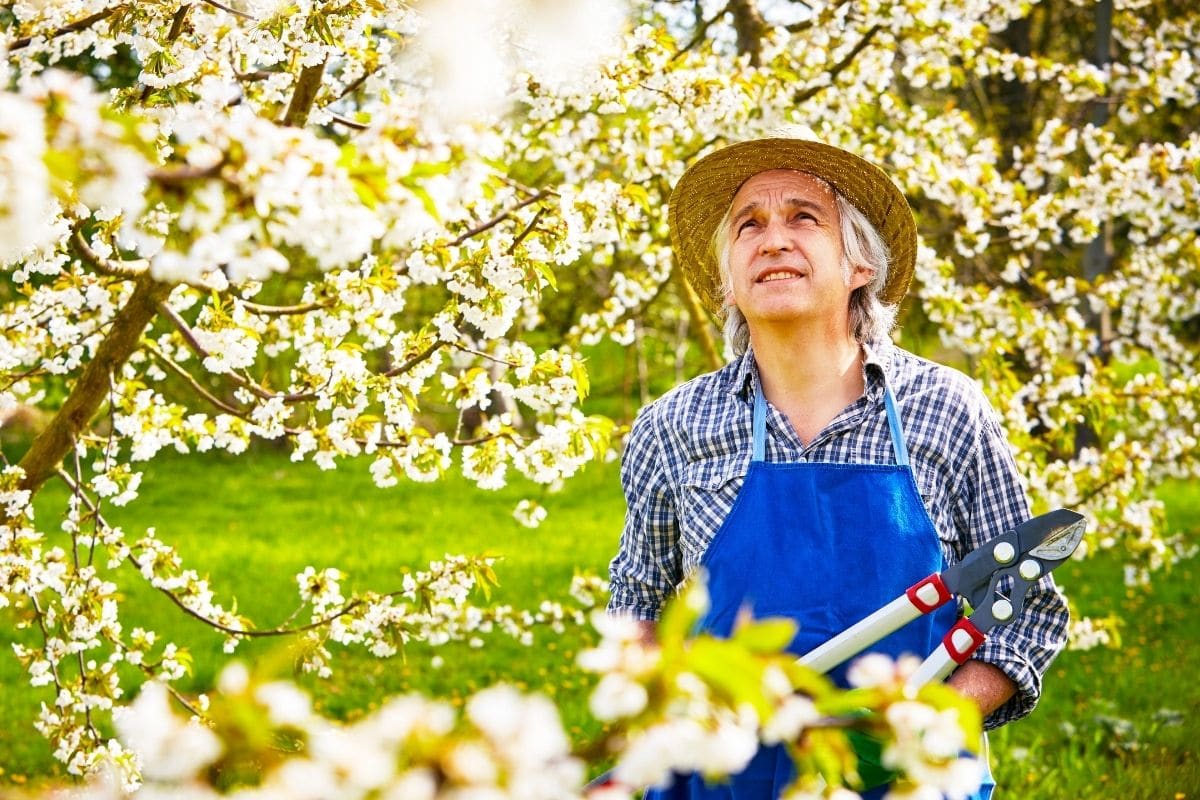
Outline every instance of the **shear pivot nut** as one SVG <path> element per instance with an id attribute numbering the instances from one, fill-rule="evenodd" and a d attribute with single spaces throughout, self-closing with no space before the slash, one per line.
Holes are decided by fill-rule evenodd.
<path id="1" fill-rule="evenodd" d="M 1040 576 L 1042 571 L 1040 563 L 1032 559 L 1027 559 L 1020 564 L 1019 573 L 1022 578 L 1028 581 L 1032 581 Z"/>
<path id="2" fill-rule="evenodd" d="M 1001 542 L 994 547 L 993 554 L 996 562 L 1000 564 L 1008 564 L 1015 558 L 1016 552 L 1014 546 L 1008 542 Z"/>
<path id="3" fill-rule="evenodd" d="M 998 621 L 1006 621 L 1012 618 L 1013 614 L 1013 606 L 1008 600 L 1002 599 L 998 599 L 993 603 L 991 608 L 992 616 Z"/>

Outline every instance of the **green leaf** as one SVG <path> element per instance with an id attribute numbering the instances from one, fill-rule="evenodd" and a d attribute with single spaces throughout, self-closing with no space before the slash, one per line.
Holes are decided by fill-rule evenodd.
<path id="1" fill-rule="evenodd" d="M 626 185 L 625 192 L 629 197 L 633 201 L 645 211 L 651 212 L 651 201 L 649 193 L 643 185 L 631 183 Z"/>
<path id="2" fill-rule="evenodd" d="M 664 646 L 679 645 L 690 636 L 701 615 L 707 610 L 707 591 L 701 583 L 693 580 L 680 591 L 677 596 L 667 603 L 657 627 L 657 637 Z"/>
<path id="3" fill-rule="evenodd" d="M 582 400 L 588 396 L 590 389 L 590 381 L 583 358 L 574 358 L 572 365 L 572 376 L 575 383 L 578 396 Z"/>
<path id="4" fill-rule="evenodd" d="M 419 162 L 414 164 L 406 179 L 419 179 L 449 174 L 453 168 L 451 163 L 447 162 Z"/>
<path id="5" fill-rule="evenodd" d="M 551 288 L 556 291 L 558 289 L 556 276 L 552 268 L 548 263 L 540 261 L 531 261 L 530 262 L 539 275 L 543 277 Z"/>
<path id="6" fill-rule="evenodd" d="M 732 641 L 703 636 L 693 641 L 686 658 L 686 669 L 701 677 L 714 692 L 725 697 L 733 707 L 750 704 L 763 719 L 770 713 L 771 707 L 765 695 L 763 684 L 764 665 L 750 653 Z"/>
<path id="7" fill-rule="evenodd" d="M 432 197 L 425 188 L 415 181 L 405 178 L 399 181 L 415 195 L 422 204 L 427 213 L 435 220 L 440 223 L 441 219 L 435 203 Z"/>
<path id="8" fill-rule="evenodd" d="M 741 626 L 734 632 L 732 640 L 753 653 L 762 654 L 775 654 L 785 649 L 795 636 L 797 625 L 793 620 L 781 618 L 773 618 L 748 623 Z"/>

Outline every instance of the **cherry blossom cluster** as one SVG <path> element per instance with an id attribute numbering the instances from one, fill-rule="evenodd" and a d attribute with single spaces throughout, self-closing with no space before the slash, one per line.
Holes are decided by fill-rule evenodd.
<path id="1" fill-rule="evenodd" d="M 761 744 L 784 746 L 798 767 L 798 776 L 783 796 L 791 798 L 858 797 L 845 786 L 858 785 L 857 764 L 845 741 L 846 707 L 837 705 L 844 693 L 782 652 L 795 633 L 794 624 L 780 620 L 746 621 L 725 641 L 690 634 L 708 604 L 702 582 L 691 584 L 664 614 L 653 645 L 646 644 L 641 626 L 629 619 L 598 616 L 593 621 L 604 636 L 598 645 L 580 655 L 581 666 L 601 676 L 590 699 L 591 714 L 615 727 L 606 744 L 616 757 L 610 784 L 616 791 L 669 784 L 672 773 L 697 772 L 715 778 L 743 770 Z M 980 786 L 981 763 L 964 753 L 974 750 L 980 722 L 978 710 L 942 686 L 909 689 L 905 683 L 919 663 L 912 657 L 896 662 L 882 655 L 868 655 L 853 663 L 847 679 L 871 714 L 848 724 L 880 739 L 884 765 L 898 773 L 888 797 L 901 798 L 937 791 L 938 796 L 964 797 Z"/>
<path id="2" fill-rule="evenodd" d="M 961 755 L 979 731 L 979 715 L 960 717 L 961 702 L 946 692 L 911 694 L 901 688 L 913 666 L 872 655 L 851 668 L 861 709 L 849 718 L 832 687 L 778 650 L 795 631 L 790 622 L 751 622 L 730 640 L 685 639 L 669 624 L 659 645 L 641 643 L 635 623 L 599 614 L 594 618 L 603 636 L 595 648 L 580 655 L 584 667 L 600 676 L 589 703 L 606 728 L 595 742 L 571 744 L 551 700 L 499 684 L 468 697 L 461 712 L 448 703 L 415 695 L 397 696 L 353 723 L 340 724 L 319 716 L 304 693 L 291 683 L 255 673 L 236 661 L 223 670 L 201 716 L 185 716 L 174 710 L 167 686 L 154 680 L 143 684 L 135 700 L 114 715 L 118 738 L 106 743 L 103 765 L 79 794 L 86 798 L 161 797 L 387 797 L 434 800 L 463 800 L 474 797 L 609 800 L 631 797 L 644 786 L 663 783 L 672 769 L 700 770 L 715 780 L 742 769 L 761 743 L 786 745 L 798 760 L 823 760 L 823 778 L 801 781 L 786 795 L 791 798 L 857 798 L 840 780 L 856 781 L 843 729 L 867 725 L 883 744 L 884 762 L 899 774 L 890 798 L 916 797 L 921 790 L 962 798 L 979 786 L 979 761 Z M 603 751 L 617 759 L 611 779 L 585 786 L 586 752 Z M 693 606 L 675 614 L 675 623 L 693 625 L 704 594 L 695 588 L 679 603 Z M 714 657 L 733 658 L 747 673 L 725 677 L 708 662 Z M 320 583 L 311 572 L 301 582 Z"/>

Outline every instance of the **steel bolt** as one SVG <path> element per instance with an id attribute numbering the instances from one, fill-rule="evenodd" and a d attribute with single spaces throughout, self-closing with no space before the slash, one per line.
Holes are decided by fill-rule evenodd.
<path id="1" fill-rule="evenodd" d="M 998 621 L 1008 621 L 1013 615 L 1013 605 L 1007 600 L 1002 598 L 995 601 L 992 606 L 992 615 Z"/>
<path id="2" fill-rule="evenodd" d="M 996 562 L 1000 564 L 1008 564 L 1015 558 L 1016 552 L 1014 546 L 1008 542 L 1001 542 L 995 546 L 993 553 Z"/>
<path id="3" fill-rule="evenodd" d="M 1038 561 L 1031 559 L 1027 559 L 1019 566 L 1019 573 L 1022 578 L 1028 581 L 1036 580 L 1042 574 L 1042 569 Z"/>

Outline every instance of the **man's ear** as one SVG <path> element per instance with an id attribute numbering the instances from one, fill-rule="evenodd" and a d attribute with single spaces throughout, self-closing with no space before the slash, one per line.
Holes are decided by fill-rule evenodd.
<path id="1" fill-rule="evenodd" d="M 852 268 L 850 278 L 849 287 L 852 291 L 868 284 L 873 280 L 875 273 L 873 268 L 863 264 L 855 264 Z"/>

